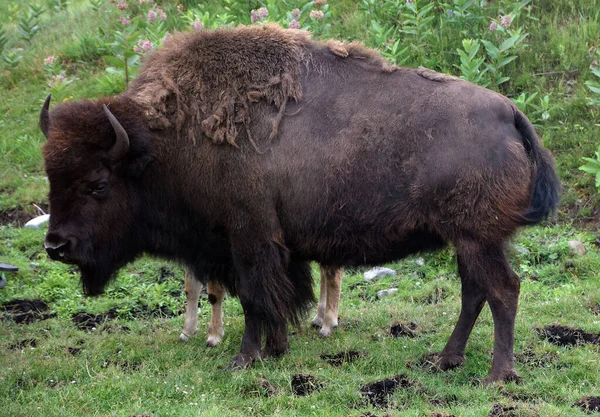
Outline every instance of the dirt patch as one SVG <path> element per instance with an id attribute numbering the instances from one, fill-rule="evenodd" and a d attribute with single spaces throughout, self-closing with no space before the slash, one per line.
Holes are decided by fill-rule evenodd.
<path id="1" fill-rule="evenodd" d="M 141 367 L 142 363 L 138 361 L 114 361 L 109 359 L 104 361 L 102 368 L 106 368 L 110 366 L 118 367 L 124 372 L 132 372 L 137 371 Z"/>
<path id="2" fill-rule="evenodd" d="M 531 350 L 527 349 L 520 353 L 515 353 L 515 360 L 519 363 L 535 368 L 544 367 L 550 366 L 558 360 L 558 354 L 554 352 L 548 353 L 541 355 L 537 354 Z"/>
<path id="3" fill-rule="evenodd" d="M 67 347 L 67 352 L 72 355 L 75 356 L 81 353 L 81 348 L 71 347 Z"/>
<path id="4" fill-rule="evenodd" d="M 416 331 L 417 325 L 412 322 L 407 324 L 399 322 L 393 324 L 390 329 L 390 335 L 395 338 L 400 337 L 407 337 L 412 338 L 416 336 Z"/>
<path id="5" fill-rule="evenodd" d="M 91 314 L 84 312 L 80 312 L 76 313 L 72 316 L 72 320 L 75 325 L 79 330 L 86 331 L 95 331 L 99 326 L 107 321 L 112 320 L 118 318 L 118 314 L 115 307 L 114 308 L 105 313 L 95 314 Z"/>
<path id="6" fill-rule="evenodd" d="M 315 391 L 320 389 L 322 385 L 315 377 L 309 374 L 294 374 L 291 379 L 291 384 L 292 390 L 296 396 L 305 396 L 310 394 Z"/>
<path id="7" fill-rule="evenodd" d="M 397 388 L 411 388 L 416 384 L 404 375 L 397 375 L 395 377 L 364 385 L 360 390 L 364 398 L 373 406 L 379 408 L 386 408 L 389 404 L 390 397 Z"/>
<path id="8" fill-rule="evenodd" d="M 553 344 L 560 346 L 576 346 L 587 343 L 600 345 L 600 334 L 594 334 L 586 332 L 583 330 L 556 324 L 544 328 L 538 329 L 539 334 Z"/>
<path id="9" fill-rule="evenodd" d="M 49 310 L 49 306 L 44 301 L 40 300 L 17 299 L 5 303 L 0 306 L 1 317 L 14 320 L 18 324 L 31 324 L 29 323 L 45 320 L 56 316 L 54 313 L 44 313 Z"/>
<path id="10" fill-rule="evenodd" d="M 33 205 L 27 209 L 19 208 L 14 208 L 5 210 L 0 212 L 0 226 L 6 226 L 21 227 L 30 220 L 41 214 Z M 37 207 L 38 206 L 47 213 L 48 211 L 48 204 L 44 203 L 37 203 Z"/>
<path id="11" fill-rule="evenodd" d="M 19 350 L 21 351 L 27 348 L 33 348 L 37 347 L 37 343 L 36 339 L 25 339 L 18 342 L 12 344 L 8 346 L 9 351 L 10 350 Z"/>
<path id="12" fill-rule="evenodd" d="M 585 397 L 580 400 L 573 405 L 579 408 L 590 415 L 593 412 L 600 412 L 600 397 Z"/>
<path id="13" fill-rule="evenodd" d="M 330 365 L 335 366 L 340 366 L 345 363 L 349 363 L 366 356 L 366 353 L 361 351 L 356 351 L 350 350 L 352 351 L 344 351 L 337 354 L 330 355 L 326 354 L 320 355 L 320 358 L 327 361 Z"/>
<path id="14" fill-rule="evenodd" d="M 505 406 L 507 407 L 502 406 L 499 404 L 494 404 L 492 408 L 488 414 L 488 417 L 516 417 L 520 416 L 517 414 L 516 407 L 510 406 Z"/>
<path id="15" fill-rule="evenodd" d="M 598 302 L 591 306 L 591 308 L 590 308 L 594 315 L 600 315 L 600 302 Z"/>

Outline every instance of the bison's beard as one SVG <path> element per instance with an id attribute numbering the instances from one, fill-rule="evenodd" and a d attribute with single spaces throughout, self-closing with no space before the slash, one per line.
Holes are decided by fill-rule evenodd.
<path id="1" fill-rule="evenodd" d="M 100 251 L 97 250 L 93 251 L 90 246 L 86 251 L 87 255 L 82 262 L 78 264 L 81 274 L 81 281 L 84 293 L 89 296 L 95 296 L 103 293 L 106 286 L 116 275 L 119 269 L 131 261 L 135 259 L 136 255 L 133 251 L 125 251 L 121 245 L 114 245 Z"/>

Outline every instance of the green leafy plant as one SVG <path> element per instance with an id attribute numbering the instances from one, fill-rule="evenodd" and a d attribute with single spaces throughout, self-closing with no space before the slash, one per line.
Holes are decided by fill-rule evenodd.
<path id="1" fill-rule="evenodd" d="M 587 163 L 579 167 L 579 169 L 585 172 L 595 176 L 595 185 L 600 191 L 600 145 L 598 149 L 595 153 L 595 158 L 591 158 L 585 157 L 581 158 Z"/>
<path id="2" fill-rule="evenodd" d="M 112 74 L 123 74 L 126 86 L 131 79 L 135 77 L 139 63 L 139 56 L 134 49 L 138 42 L 141 33 L 136 22 L 120 31 L 113 31 L 114 40 L 111 44 L 113 55 L 107 55 L 103 57 L 107 65 L 106 71 Z"/>
<path id="3" fill-rule="evenodd" d="M 0 27 L 0 52 L 1 54 L 8 41 L 7 38 L 6 32 L 2 26 L 1 24 Z"/>
<path id="4" fill-rule="evenodd" d="M 45 11 L 45 9 L 43 5 L 29 4 L 29 8 L 31 12 L 37 20 Z"/>
<path id="5" fill-rule="evenodd" d="M 33 38 L 39 31 L 39 20 L 34 13 L 30 9 L 27 14 L 21 14 L 17 22 L 17 32 L 24 41 L 30 42 Z"/>
<path id="6" fill-rule="evenodd" d="M 57 13 L 66 9 L 70 3 L 69 1 L 65 0 L 47 0 L 48 7 L 52 10 Z"/>
<path id="7" fill-rule="evenodd" d="M 95 12 L 99 12 L 101 9 L 104 3 L 104 0 L 90 0 L 92 10 Z"/>
<path id="8" fill-rule="evenodd" d="M 520 29 L 517 30 L 512 32 L 510 37 L 502 41 L 499 46 L 494 45 L 491 41 L 481 40 L 485 47 L 489 59 L 486 63 L 487 72 L 491 78 L 492 83 L 496 87 L 510 80 L 510 77 L 503 72 L 503 68 L 510 63 L 517 59 L 518 55 L 511 55 L 511 51 L 515 50 L 523 41 L 528 35 L 526 34 L 522 34 Z"/>
<path id="9" fill-rule="evenodd" d="M 480 48 L 480 44 L 477 40 L 469 39 L 463 39 L 462 44 L 464 49 L 456 49 L 460 57 L 460 64 L 459 68 L 461 72 L 460 78 L 480 85 L 487 86 L 489 83 L 484 76 L 487 69 L 480 69 L 486 57 L 477 57 Z"/>

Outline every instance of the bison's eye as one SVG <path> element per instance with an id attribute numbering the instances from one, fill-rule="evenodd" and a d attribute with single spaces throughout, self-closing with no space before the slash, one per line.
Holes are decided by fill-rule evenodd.
<path id="1" fill-rule="evenodd" d="M 103 182 L 95 185 L 95 187 L 91 189 L 91 194 L 94 196 L 99 196 L 105 192 L 108 186 L 109 185 L 105 182 Z"/>

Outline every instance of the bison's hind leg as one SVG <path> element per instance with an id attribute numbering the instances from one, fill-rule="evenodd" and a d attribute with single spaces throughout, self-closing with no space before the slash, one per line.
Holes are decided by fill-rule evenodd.
<path id="1" fill-rule="evenodd" d="M 466 242 L 462 241 L 456 244 L 459 274 L 462 282 L 462 307 L 458 322 L 447 344 L 441 353 L 438 365 L 442 369 L 448 369 L 460 365 L 464 362 L 464 353 L 468 338 L 475 322 L 486 300 L 492 312 L 494 323 L 494 354 L 491 372 L 486 379 L 486 383 L 504 380 L 514 380 L 519 378 L 515 370 L 513 354 L 514 346 L 514 327 L 520 289 L 520 280 L 508 264 L 502 243 L 494 243 Z"/>
<path id="2" fill-rule="evenodd" d="M 321 266 L 320 271 L 321 278 L 320 283 L 320 296 L 316 316 L 312 322 L 313 326 L 320 327 L 319 335 L 322 337 L 329 337 L 334 329 L 338 327 L 338 309 L 340 297 L 341 284 L 343 268 Z"/>
<path id="3" fill-rule="evenodd" d="M 220 343 L 224 335 L 223 319 L 222 304 L 225 297 L 225 288 L 217 282 L 209 281 L 207 287 L 208 299 L 211 305 L 211 315 L 208 330 L 207 347 L 215 347 Z"/>
<path id="4" fill-rule="evenodd" d="M 184 328 L 178 339 L 183 342 L 187 342 L 190 338 L 196 334 L 198 321 L 198 302 L 202 288 L 202 283 L 194 275 L 188 267 L 185 267 L 185 274 L 186 312 L 185 317 Z"/>

